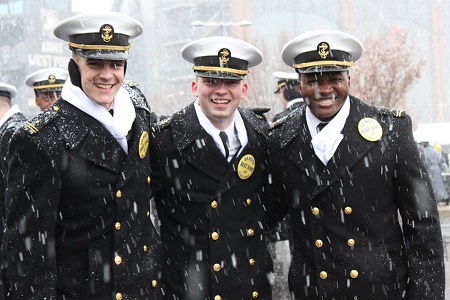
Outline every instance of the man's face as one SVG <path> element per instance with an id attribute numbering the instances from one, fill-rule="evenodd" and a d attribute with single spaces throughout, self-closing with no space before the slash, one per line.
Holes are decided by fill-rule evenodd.
<path id="1" fill-rule="evenodd" d="M 191 85 L 192 92 L 194 96 L 198 97 L 199 104 L 202 110 L 214 126 L 219 129 L 225 129 L 230 125 L 234 117 L 234 112 L 239 105 L 242 99 L 246 98 L 248 86 L 241 80 L 225 80 L 219 79 L 198 77 Z"/>
<path id="2" fill-rule="evenodd" d="M 87 59 L 76 55 L 74 58 L 78 66 L 81 76 L 81 82 L 83 90 L 87 96 L 98 104 L 108 109 L 109 109 L 116 95 L 124 80 L 124 69 L 125 61 L 115 61 L 103 60 Z"/>
<path id="3" fill-rule="evenodd" d="M 37 98 L 36 96 L 35 101 L 36 105 L 40 108 L 41 112 L 50 106 L 57 100 L 61 93 L 60 91 L 56 92 L 39 92 Z"/>
<path id="4" fill-rule="evenodd" d="M 314 116 L 323 121 L 327 121 L 331 120 L 343 105 L 348 95 L 350 84 L 350 78 L 347 72 L 325 72 L 321 73 L 300 74 L 300 89 L 305 102 L 308 106 Z"/>

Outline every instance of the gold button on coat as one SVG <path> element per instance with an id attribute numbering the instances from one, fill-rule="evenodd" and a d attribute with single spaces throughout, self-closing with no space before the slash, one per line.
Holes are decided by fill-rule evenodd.
<path id="1" fill-rule="evenodd" d="M 315 246 L 318 248 L 321 248 L 323 245 L 323 241 L 319 239 L 320 240 L 316 240 L 315 242 Z"/>
<path id="2" fill-rule="evenodd" d="M 148 175 L 147 179 L 147 183 L 150 184 L 151 183 L 151 179 Z"/>
<path id="3" fill-rule="evenodd" d="M 146 252 L 148 251 L 148 249 L 147 245 L 144 245 L 143 247 L 143 251 Z"/>
<path id="4" fill-rule="evenodd" d="M 213 232 L 211 236 L 213 240 L 218 240 L 219 238 L 219 233 L 215 232 Z"/>
<path id="5" fill-rule="evenodd" d="M 116 222 L 115 224 L 115 228 L 117 231 L 121 229 L 121 225 L 120 222 Z"/>
<path id="6" fill-rule="evenodd" d="M 259 295 L 260 294 L 256 291 L 253 291 L 252 293 L 252 297 L 253 299 L 257 299 Z"/>
<path id="7" fill-rule="evenodd" d="M 217 272 L 221 270 L 221 268 L 220 264 L 214 264 L 213 268 L 215 272 Z"/>
<path id="8" fill-rule="evenodd" d="M 348 215 L 352 213 L 352 208 L 350 207 L 345 207 L 344 209 L 344 213 Z"/>
<path id="9" fill-rule="evenodd" d="M 255 264 L 255 259 L 250 259 L 249 261 L 249 265 L 252 266 L 256 265 Z"/>
<path id="10" fill-rule="evenodd" d="M 348 246 L 353 247 L 355 244 L 355 240 L 353 239 L 349 239 L 347 242 Z"/>
<path id="11" fill-rule="evenodd" d="M 149 212 L 148 210 L 146 214 L 147 218 L 150 217 L 150 210 Z"/>
<path id="12" fill-rule="evenodd" d="M 319 275 L 320 279 L 324 280 L 327 279 L 328 275 L 327 272 L 323 271 L 321 271 Z"/>
<path id="13" fill-rule="evenodd" d="M 118 300 L 122 300 L 123 298 L 123 297 L 122 293 L 116 293 L 116 295 L 115 299 Z"/>
<path id="14" fill-rule="evenodd" d="M 249 197 L 246 201 L 247 206 L 250 206 L 252 202 L 252 201 Z"/>
<path id="15" fill-rule="evenodd" d="M 215 209 L 216 208 L 218 207 L 218 201 L 215 200 L 211 202 L 211 208 Z"/>
<path id="16" fill-rule="evenodd" d="M 319 208 L 315 207 L 313 207 L 311 211 L 313 215 L 317 216 L 320 212 Z"/>
<path id="17" fill-rule="evenodd" d="M 358 277 L 359 273 L 358 275 L 358 271 L 354 270 L 351 270 L 350 273 L 350 277 L 354 279 Z"/>
<path id="18" fill-rule="evenodd" d="M 157 280 L 152 280 L 152 286 L 153 288 L 157 287 L 158 283 Z"/>
<path id="19" fill-rule="evenodd" d="M 254 230 L 252 229 L 248 229 L 247 232 L 247 236 L 249 236 L 249 237 L 254 235 Z"/>
<path id="20" fill-rule="evenodd" d="M 118 190 L 116 193 L 116 197 L 119 198 L 123 197 L 122 196 L 122 194 L 121 190 Z"/>
<path id="21" fill-rule="evenodd" d="M 222 300 L 222 297 L 220 295 L 216 295 L 214 298 L 214 300 Z"/>
<path id="22" fill-rule="evenodd" d="M 116 256 L 114 259 L 115 263 L 117 264 L 115 265 L 120 265 L 122 262 L 122 258 L 120 256 Z"/>

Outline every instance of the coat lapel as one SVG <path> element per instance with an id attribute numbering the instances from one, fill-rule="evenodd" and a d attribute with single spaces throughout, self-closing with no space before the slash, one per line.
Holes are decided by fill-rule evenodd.
<path id="1" fill-rule="evenodd" d="M 282 129 L 281 147 L 286 149 L 286 154 L 291 162 L 309 178 L 317 183 L 323 166 L 318 166 L 319 161 L 314 152 L 311 142 L 311 136 L 306 121 L 305 107 L 303 107 L 294 111 L 288 116 Z M 276 152 L 270 155 L 278 155 Z"/>
<path id="2" fill-rule="evenodd" d="M 201 126 L 198 120 L 193 103 L 185 109 L 173 115 L 170 122 L 171 122 L 174 147 L 181 153 L 183 159 L 201 172 L 219 182 L 229 165 L 225 158 L 215 144 L 213 139 Z"/>
<path id="3" fill-rule="evenodd" d="M 350 112 L 346 122 L 342 131 L 344 137 L 333 156 L 321 174 L 319 183 L 314 192 L 314 196 L 320 193 L 325 189 L 347 173 L 350 173 L 355 164 L 359 162 L 379 141 L 375 142 L 368 141 L 362 137 L 358 130 L 358 123 L 362 118 L 367 117 L 378 119 L 378 115 L 374 112 L 370 117 L 361 112 L 363 111 L 367 112 L 367 109 L 361 109 L 363 104 L 351 97 Z"/>
<path id="4" fill-rule="evenodd" d="M 111 134 L 96 120 L 65 101 L 61 101 L 60 108 L 62 111 L 61 117 L 55 120 L 55 124 L 58 128 L 66 144 L 66 147 L 71 150 L 79 147 L 79 155 L 89 161 L 104 168 L 116 173 L 120 173 L 121 167 L 126 154 Z"/>

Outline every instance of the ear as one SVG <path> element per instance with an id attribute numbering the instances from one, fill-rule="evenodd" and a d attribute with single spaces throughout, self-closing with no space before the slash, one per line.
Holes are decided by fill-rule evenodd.
<path id="1" fill-rule="evenodd" d="M 198 97 L 198 84 L 196 80 L 193 80 L 191 83 L 191 91 L 193 95 L 193 96 Z"/>
<path id="2" fill-rule="evenodd" d="M 248 91 L 248 86 L 246 82 L 244 82 L 242 86 L 242 93 L 241 98 L 246 98 Z"/>

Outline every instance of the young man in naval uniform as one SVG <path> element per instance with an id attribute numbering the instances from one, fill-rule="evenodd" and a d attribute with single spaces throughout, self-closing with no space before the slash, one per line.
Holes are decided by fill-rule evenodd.
<path id="1" fill-rule="evenodd" d="M 25 84 L 33 89 L 35 94 L 35 103 L 40 109 L 42 111 L 52 105 L 59 97 L 61 93 L 63 85 L 69 75 L 68 71 L 64 69 L 58 68 L 45 68 L 36 71 L 28 75 L 25 80 Z"/>
<path id="2" fill-rule="evenodd" d="M 16 87 L 6 83 L 0 83 L 0 160 L 1 158 L 0 165 L 0 246 L 4 231 L 5 213 L 4 207 L 5 205 L 5 199 L 4 201 L 6 186 L 5 179 L 8 169 L 8 165 L 7 154 L 9 142 L 11 137 L 15 131 L 26 119 L 17 104 L 12 104 L 13 99 L 16 97 L 17 93 Z M 7 265 L 4 260 L 1 264 L 0 295 L 0 299 L 4 299 L 5 285 L 8 285 L 5 275 Z"/>
<path id="3" fill-rule="evenodd" d="M 163 281 L 167 299 L 271 299 L 272 261 L 266 245 L 263 190 L 268 177 L 264 166 L 267 137 L 267 124 L 264 118 L 248 109 L 239 106 L 247 94 L 248 86 L 244 79 L 250 68 L 262 62 L 262 54 L 257 48 L 241 40 L 222 36 L 199 39 L 185 45 L 182 50 L 182 57 L 192 64 L 196 77 L 191 84 L 191 90 L 197 100 L 158 124 L 150 141 L 151 160 L 156 203 L 161 224 L 161 236 L 165 252 L 163 267 Z"/>
<path id="4" fill-rule="evenodd" d="M 438 213 L 430 182 L 413 137 L 410 117 L 401 111 L 371 106 L 350 95 L 350 66 L 362 55 L 362 45 L 356 38 L 343 32 L 331 30 L 319 30 L 300 35 L 286 44 L 282 52 L 283 61 L 299 73 L 300 89 L 306 105 L 273 125 L 269 145 L 270 170 L 279 201 L 290 214 L 292 225 L 294 247 L 289 279 L 291 292 L 295 299 L 444 299 L 445 280 L 442 239 Z"/>
<path id="5" fill-rule="evenodd" d="M 107 13 L 103 14 L 82 14 L 63 20 L 53 31 L 57 37 L 68 42 L 73 55 L 68 68 L 70 76 L 64 84 L 61 96 L 51 107 L 23 125 L 10 140 L 10 171 L 8 177 L 8 191 L 6 196 L 7 222 L 6 241 L 9 277 L 13 299 L 161 299 L 159 254 L 161 243 L 150 219 L 150 184 L 148 138 L 151 113 L 147 101 L 137 88 L 123 84 L 130 45 L 129 40 L 142 33 L 142 26 L 137 20 L 122 14 Z"/>
<path id="6" fill-rule="evenodd" d="M 299 90 L 298 81 L 298 74 L 294 72 L 274 72 L 273 75 L 277 80 L 277 84 L 274 93 L 279 94 L 280 100 L 283 110 L 275 115 L 272 120 L 272 123 L 282 118 L 287 115 L 292 111 L 297 108 L 301 107 L 304 103 L 303 99 L 300 94 Z"/>

